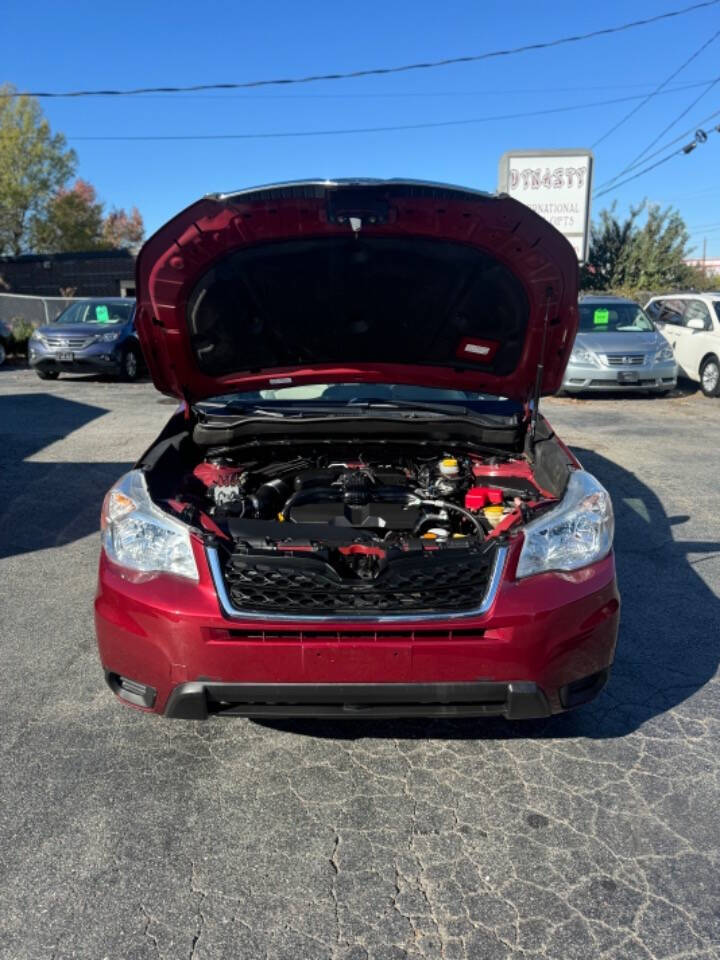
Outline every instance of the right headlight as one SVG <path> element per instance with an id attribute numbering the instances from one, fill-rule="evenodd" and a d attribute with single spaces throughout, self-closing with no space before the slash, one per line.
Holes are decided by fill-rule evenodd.
<path id="1" fill-rule="evenodd" d="M 151 500 L 143 474 L 138 470 L 133 470 L 123 476 L 107 494 L 103 506 L 101 520 L 103 546 L 109 558 L 120 566 L 133 571 L 148 573 L 169 573 L 195 580 L 199 579 L 191 543 L 189 527 L 160 510 Z"/>
<path id="2" fill-rule="evenodd" d="M 572 364 L 577 364 L 596 367 L 600 366 L 600 363 L 596 355 L 590 350 L 581 346 L 577 345 L 573 347 L 569 362 Z"/>
<path id="3" fill-rule="evenodd" d="M 549 571 L 568 571 L 581 568 L 604 558 L 611 550 L 614 533 L 614 517 L 610 496 L 603 486 L 590 474 L 578 469 L 571 474 L 564 497 L 560 503 L 523 528 L 524 540 L 517 568 L 517 577 L 521 578 Z"/>

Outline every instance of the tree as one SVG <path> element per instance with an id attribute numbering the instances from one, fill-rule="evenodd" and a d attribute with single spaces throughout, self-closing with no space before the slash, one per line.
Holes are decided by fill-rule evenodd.
<path id="1" fill-rule="evenodd" d="M 142 217 L 137 208 L 133 207 L 129 214 L 125 210 L 113 208 L 104 220 L 103 227 L 103 236 L 107 246 L 115 249 L 122 248 L 137 249 L 142 242 L 144 234 L 144 225 Z"/>
<path id="2" fill-rule="evenodd" d="M 656 204 L 649 205 L 644 201 L 638 207 L 631 207 L 629 216 L 621 223 L 615 215 L 615 205 L 600 213 L 600 221 L 592 227 L 589 258 L 582 272 L 581 283 L 584 289 L 597 290 L 625 289 L 654 290 L 690 284 L 693 272 L 683 261 L 688 255 L 689 234 L 679 213 L 671 208 L 662 209 Z M 647 210 L 647 219 L 641 228 L 637 222 L 642 213 Z"/>
<path id="3" fill-rule="evenodd" d="M 53 134 L 36 100 L 26 96 L 13 96 L 16 89 L 9 85 L 0 86 L 0 253 L 18 254 L 27 248 L 31 221 L 41 218 L 49 201 L 74 173 L 77 161 L 74 151 L 67 149 L 65 137 L 60 133 Z"/>
<path id="4" fill-rule="evenodd" d="M 47 204 L 42 216 L 33 219 L 30 231 L 33 249 L 39 252 L 48 253 L 71 251 L 86 251 L 106 248 L 106 244 L 103 237 L 103 204 L 99 201 L 94 186 L 79 178 L 70 189 L 61 188 Z"/>
<path id="5" fill-rule="evenodd" d="M 138 247 L 142 241 L 144 230 L 142 218 L 136 207 L 129 214 L 123 209 L 113 209 L 105 218 L 103 214 L 104 204 L 98 198 L 95 188 L 85 180 L 78 179 L 71 188 L 61 188 L 48 203 L 42 216 L 33 219 L 30 234 L 33 250 L 45 253 L 130 248 Z"/>

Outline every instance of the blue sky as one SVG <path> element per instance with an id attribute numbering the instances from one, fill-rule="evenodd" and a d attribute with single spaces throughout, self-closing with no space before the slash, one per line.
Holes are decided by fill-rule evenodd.
<path id="1" fill-rule="evenodd" d="M 222 94 L 42 101 L 53 127 L 66 133 L 79 156 L 79 175 L 93 182 L 108 205 L 139 206 L 149 232 L 201 194 L 266 182 L 317 176 L 405 176 L 460 183 L 482 189 L 496 189 L 498 158 L 507 149 L 589 146 L 631 108 L 634 102 L 592 107 L 591 102 L 646 94 L 720 28 L 720 5 L 674 20 L 570 46 L 478 63 L 396 75 Z M 442 4 L 428 0 L 277 2 L 174 2 L 72 3 L 4 0 L 4 37 L 0 79 L 27 90 L 174 85 L 346 71 L 478 53 L 600 28 L 686 6 L 690 0 L 607 0 L 602 4 L 539 3 L 528 0 L 457 0 Z M 713 134 L 703 148 L 674 160 L 595 204 L 595 212 L 616 198 L 621 211 L 643 198 L 678 207 L 689 225 L 699 256 L 706 235 L 709 256 L 720 256 L 720 134 Z M 81 142 L 71 138 L 104 134 L 202 134 L 320 130 L 466 119 L 585 104 L 579 111 L 434 129 L 268 140 L 184 142 Z M 596 149 L 596 184 L 615 175 L 702 90 L 677 90 L 653 100 Z M 676 83 L 708 82 L 720 73 L 720 39 L 682 73 Z M 720 83 L 662 140 L 663 144 L 720 108 Z"/>

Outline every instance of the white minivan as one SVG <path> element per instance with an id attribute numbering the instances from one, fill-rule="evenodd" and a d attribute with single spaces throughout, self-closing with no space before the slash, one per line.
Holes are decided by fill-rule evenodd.
<path id="1" fill-rule="evenodd" d="M 720 292 L 714 293 L 699 293 L 673 294 L 651 298 L 644 309 L 672 346 L 676 360 L 685 376 L 699 383 L 704 394 L 710 397 L 720 397 Z"/>

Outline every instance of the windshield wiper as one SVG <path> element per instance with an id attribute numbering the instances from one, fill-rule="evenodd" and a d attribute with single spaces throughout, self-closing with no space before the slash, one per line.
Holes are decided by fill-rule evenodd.
<path id="1" fill-rule="evenodd" d="M 248 416 L 263 416 L 281 418 L 292 416 L 300 417 L 307 416 L 341 415 L 345 412 L 351 412 L 354 416 L 376 411 L 397 411 L 406 415 L 428 413 L 466 416 L 473 412 L 466 407 L 449 404 L 438 404 L 418 403 L 411 401 L 377 400 L 357 400 L 334 403 L 312 402 L 304 404 L 300 402 L 275 407 L 259 406 L 252 402 L 233 400 L 220 403 L 206 401 L 195 406 L 199 412 L 209 415 L 220 414 L 225 410 L 233 414 L 241 413 Z"/>
<path id="2" fill-rule="evenodd" d="M 436 413 L 445 415 L 449 414 L 466 416 L 474 412 L 463 405 L 419 402 L 408 400 L 371 400 L 358 399 L 349 401 L 347 405 L 372 408 L 398 409 L 403 411 Z"/>

